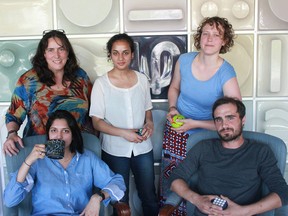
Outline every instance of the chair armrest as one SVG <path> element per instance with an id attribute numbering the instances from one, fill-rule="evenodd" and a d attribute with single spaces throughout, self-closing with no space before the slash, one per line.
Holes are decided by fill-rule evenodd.
<path id="1" fill-rule="evenodd" d="M 160 216 L 169 216 L 174 212 L 172 211 L 176 210 L 181 203 L 182 202 L 182 198 L 174 192 L 170 191 L 170 192 L 166 200 L 164 206 L 160 208 L 159 215 Z"/>
<path id="2" fill-rule="evenodd" d="M 128 204 L 123 202 L 116 202 L 111 205 L 116 209 L 117 213 L 118 216 L 131 216 L 131 213 L 130 208 Z"/>
<path id="3" fill-rule="evenodd" d="M 170 216 L 176 208 L 176 207 L 170 204 L 166 204 L 160 209 L 159 214 L 159 216 Z"/>

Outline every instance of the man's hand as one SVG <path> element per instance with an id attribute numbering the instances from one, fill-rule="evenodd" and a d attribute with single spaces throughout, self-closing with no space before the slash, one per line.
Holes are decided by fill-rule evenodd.
<path id="1" fill-rule="evenodd" d="M 224 210 L 223 211 L 221 207 L 214 205 L 212 205 L 209 216 L 249 216 L 245 209 L 245 206 L 241 206 L 232 201 L 228 198 L 223 196 L 220 197 L 228 202 L 228 208 Z"/>
<path id="2" fill-rule="evenodd" d="M 202 212 L 209 215 L 212 213 L 212 205 L 211 200 L 215 198 L 217 196 L 211 195 L 199 195 L 198 197 L 197 195 L 196 201 L 195 199 L 194 205 Z"/>

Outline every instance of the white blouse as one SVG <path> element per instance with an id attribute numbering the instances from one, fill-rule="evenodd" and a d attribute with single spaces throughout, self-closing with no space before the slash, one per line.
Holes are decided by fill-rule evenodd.
<path id="1" fill-rule="evenodd" d="M 138 81 L 133 87 L 127 89 L 125 88 L 118 88 L 111 83 L 108 77 L 108 73 L 96 79 L 94 83 L 91 95 L 91 100 L 90 115 L 104 120 L 115 127 L 127 129 L 138 129 L 143 127 L 145 120 L 145 112 L 153 108 L 151 100 L 149 83 L 145 75 L 135 71 Z M 150 138 L 140 143 L 130 142 L 123 138 L 118 136 L 113 136 L 105 133 L 101 133 L 100 138 L 102 145 L 102 149 L 106 152 L 112 155 L 122 157 L 131 157 L 132 151 L 135 156 L 146 153 L 152 150 L 152 144 Z"/>

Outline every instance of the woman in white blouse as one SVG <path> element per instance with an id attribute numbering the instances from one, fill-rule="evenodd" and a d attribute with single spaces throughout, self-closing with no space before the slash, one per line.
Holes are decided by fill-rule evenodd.
<path id="1" fill-rule="evenodd" d="M 91 97 L 90 115 L 92 118 L 94 128 L 99 131 L 102 144 L 102 158 L 114 172 L 121 174 L 124 178 L 127 189 L 124 198 L 121 200 L 129 204 L 129 176 L 131 168 L 134 175 L 138 194 L 142 202 L 143 212 L 145 216 L 157 216 L 159 211 L 158 202 L 155 190 L 154 179 L 153 154 L 152 144 L 150 139 L 154 128 L 151 110 L 152 106 L 149 83 L 145 75 L 130 69 L 130 64 L 134 56 L 134 43 L 132 38 L 126 34 L 116 34 L 107 43 L 108 58 L 112 60 L 114 66 L 112 70 L 96 80 L 93 86 Z"/>

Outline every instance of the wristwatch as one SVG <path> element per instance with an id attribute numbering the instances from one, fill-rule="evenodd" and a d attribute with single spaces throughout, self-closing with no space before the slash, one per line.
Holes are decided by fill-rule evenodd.
<path id="1" fill-rule="evenodd" d="M 97 191 L 96 194 L 100 196 L 102 199 L 101 201 L 105 200 L 105 196 L 103 192 L 101 191 Z"/>

